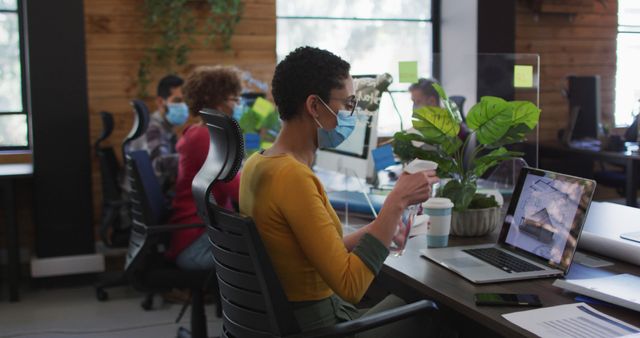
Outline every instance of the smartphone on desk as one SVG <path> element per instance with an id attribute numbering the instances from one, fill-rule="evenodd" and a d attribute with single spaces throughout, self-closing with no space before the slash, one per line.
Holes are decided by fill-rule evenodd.
<path id="1" fill-rule="evenodd" d="M 518 294 L 496 293 L 476 293 L 475 296 L 475 301 L 476 305 L 483 306 L 526 306 L 541 307 L 542 304 L 538 296 L 534 294 Z"/>

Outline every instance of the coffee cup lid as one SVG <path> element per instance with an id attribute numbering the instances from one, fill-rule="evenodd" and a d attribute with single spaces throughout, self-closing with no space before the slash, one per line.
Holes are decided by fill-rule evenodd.
<path id="1" fill-rule="evenodd" d="M 429 199 L 423 204 L 424 209 L 425 208 L 440 209 L 448 208 L 452 208 L 454 205 L 451 201 L 450 199 L 441 197 L 434 197 Z"/>

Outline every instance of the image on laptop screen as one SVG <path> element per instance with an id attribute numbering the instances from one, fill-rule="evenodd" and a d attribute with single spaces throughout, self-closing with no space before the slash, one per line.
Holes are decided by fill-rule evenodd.
<path id="1" fill-rule="evenodd" d="M 577 241 L 594 188 L 594 181 L 548 172 L 532 170 L 523 170 L 521 174 L 525 175 L 513 197 L 517 203 L 511 205 L 505 221 L 510 227 L 504 227 L 501 234 L 501 242 L 507 245 L 532 254 L 547 260 L 550 265 L 567 268 L 577 245 Z"/>

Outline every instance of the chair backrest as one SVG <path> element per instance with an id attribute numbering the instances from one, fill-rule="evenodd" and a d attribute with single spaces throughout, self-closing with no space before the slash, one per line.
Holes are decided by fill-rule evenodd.
<path id="1" fill-rule="evenodd" d="M 243 142 L 240 127 L 233 119 L 221 113 L 213 111 L 202 111 L 201 115 L 209 130 L 210 136 L 209 156 L 199 174 L 199 179 L 193 181 L 193 193 L 196 201 L 206 214 L 203 218 L 207 225 L 209 237 L 213 247 L 213 254 L 222 302 L 223 316 L 223 336 L 248 337 L 279 337 L 300 332 L 291 305 L 287 299 L 252 219 L 221 207 L 209 199 L 209 193 L 212 185 L 219 180 L 232 178 L 239 169 L 243 155 Z"/>
<path id="2" fill-rule="evenodd" d="M 210 196 L 211 187 L 214 181 L 222 181 L 227 182 L 233 179 L 239 171 L 244 154 L 244 143 L 241 130 L 237 122 L 223 113 L 210 109 L 203 109 L 200 113 L 203 120 L 208 127 L 210 139 L 210 144 L 207 157 L 204 164 L 196 175 L 192 183 L 192 193 L 197 206 L 198 214 L 204 221 L 207 216 L 207 202 L 200 197 L 205 196 Z"/>
<path id="3" fill-rule="evenodd" d="M 113 133 L 114 125 L 113 114 L 109 112 L 104 111 L 100 112 L 102 123 L 102 132 L 94 144 L 96 150 L 100 149 L 100 143 L 109 137 Z"/>
<path id="4" fill-rule="evenodd" d="M 132 107 L 134 115 L 134 121 L 132 127 L 130 131 L 123 141 L 122 146 L 122 150 L 123 158 L 125 157 L 128 151 L 128 147 L 130 143 L 146 133 L 149 124 L 150 116 L 149 110 L 144 102 L 137 99 L 133 99 L 130 103 Z"/>
<path id="5" fill-rule="evenodd" d="M 118 180 L 120 172 L 120 167 L 114 151 L 111 146 L 102 146 L 101 142 L 108 138 L 112 134 L 114 126 L 113 116 L 111 113 L 103 111 L 101 115 L 103 125 L 103 129 L 101 134 L 94 145 L 95 151 L 99 161 L 101 177 L 103 201 L 106 203 L 118 200 L 121 198 L 121 191 Z"/>
<path id="6" fill-rule="evenodd" d="M 145 255 L 139 253 L 154 244 L 147 242 L 146 229 L 153 226 L 163 224 L 169 214 L 160 186 L 154 173 L 148 153 L 144 150 L 130 152 L 127 156 L 126 160 L 127 164 L 127 179 L 129 180 L 130 188 L 129 196 L 130 200 L 132 221 L 133 225 L 125 267 L 126 270 L 134 269 L 140 262 L 140 257 Z"/>

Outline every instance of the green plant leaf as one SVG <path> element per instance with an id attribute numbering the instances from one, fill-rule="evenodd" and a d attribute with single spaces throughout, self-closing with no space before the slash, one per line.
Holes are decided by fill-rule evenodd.
<path id="1" fill-rule="evenodd" d="M 463 183 L 459 181 L 455 180 L 450 180 L 444 187 L 442 191 L 442 195 L 450 199 L 454 204 L 454 210 L 459 211 L 463 211 L 467 209 L 476 191 L 476 187 L 475 182 L 467 182 Z"/>
<path id="2" fill-rule="evenodd" d="M 472 107 L 467 116 L 467 125 L 471 130 L 476 132 L 479 143 L 486 145 L 490 145 L 495 142 L 501 139 L 513 124 L 513 108 L 509 103 L 498 97 L 484 96 L 481 101 Z"/>
<path id="3" fill-rule="evenodd" d="M 497 149 L 496 149 L 485 155 L 479 158 L 474 159 L 472 164 L 473 172 L 476 177 L 480 177 L 489 169 L 501 162 L 506 160 L 515 158 L 519 157 L 524 154 L 520 152 L 508 151 L 506 148 L 502 147 Z"/>
<path id="4" fill-rule="evenodd" d="M 541 110 L 532 103 L 527 101 L 513 101 L 508 103 L 513 109 L 512 125 L 525 124 L 531 131 L 537 125 L 540 115 Z"/>
<path id="5" fill-rule="evenodd" d="M 428 141 L 435 141 L 437 142 L 448 136 L 456 137 L 460 129 L 459 125 L 450 115 L 445 109 L 438 107 L 425 106 L 414 110 L 413 117 L 413 126 L 421 132 Z"/>
<path id="6" fill-rule="evenodd" d="M 505 133 L 501 139 L 495 142 L 488 147 L 493 148 L 500 147 L 506 145 L 520 142 L 524 140 L 527 133 L 533 131 L 525 124 L 519 124 L 509 129 L 506 133 Z"/>

